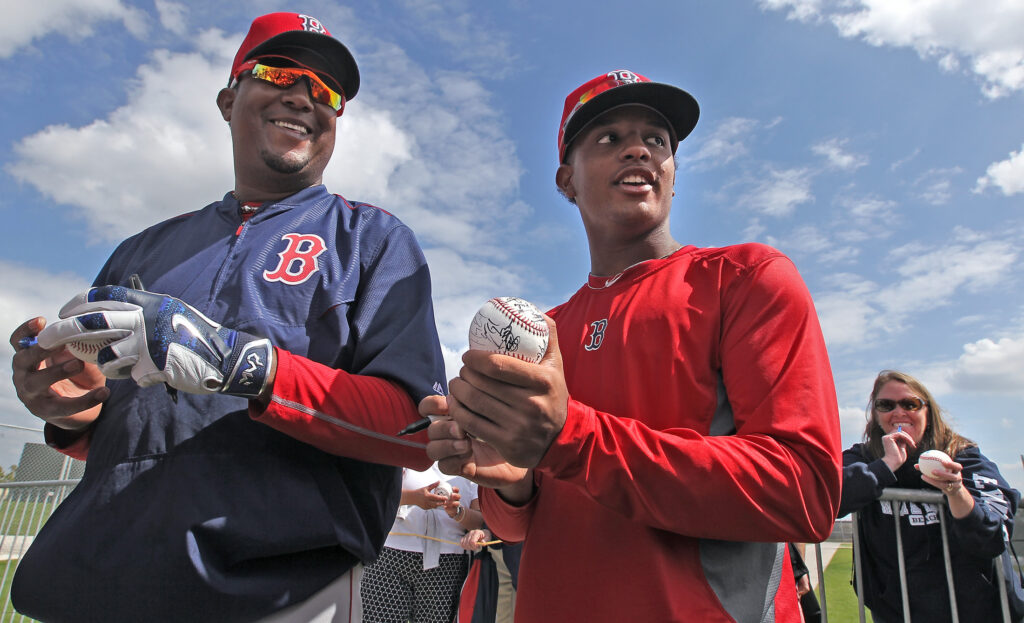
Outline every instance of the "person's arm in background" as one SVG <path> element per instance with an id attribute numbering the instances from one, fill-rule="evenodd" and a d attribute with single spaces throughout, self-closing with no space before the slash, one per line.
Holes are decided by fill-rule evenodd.
<path id="1" fill-rule="evenodd" d="M 863 444 L 857 444 L 843 452 L 843 475 L 841 501 L 838 516 L 842 517 L 858 510 L 879 499 L 883 489 L 887 487 L 895 486 L 897 480 L 893 471 L 882 458 L 874 459 L 867 455 L 867 447 Z"/>
<path id="2" fill-rule="evenodd" d="M 457 503 L 446 506 L 445 510 L 449 517 L 458 523 L 464 530 L 476 530 L 481 528 L 485 525 L 478 498 L 474 498 L 468 506 Z"/>
<path id="3" fill-rule="evenodd" d="M 964 550 L 984 558 L 991 558 L 1000 554 L 1004 550 L 1003 525 L 1012 532 L 1015 513 L 1021 500 L 1021 493 L 1009 485 L 993 463 L 984 456 L 977 447 L 971 447 L 957 455 L 956 462 L 962 465 L 962 487 L 950 492 L 943 490 L 947 498 L 969 496 L 973 504 L 968 512 L 959 518 L 953 513 L 952 534 Z M 950 510 L 952 514 L 955 502 L 950 498 Z"/>

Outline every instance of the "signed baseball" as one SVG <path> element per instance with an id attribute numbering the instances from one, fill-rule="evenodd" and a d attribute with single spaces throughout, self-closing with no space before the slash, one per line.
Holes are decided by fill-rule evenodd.
<path id="1" fill-rule="evenodd" d="M 441 481 L 432 491 L 432 493 L 442 496 L 446 498 L 450 498 L 453 492 L 451 485 L 445 481 Z"/>
<path id="2" fill-rule="evenodd" d="M 506 355 L 534 363 L 540 362 L 547 350 L 549 331 L 542 312 L 533 304 L 521 298 L 515 297 L 497 297 L 491 299 L 484 304 L 472 320 L 469 331 L 469 348 L 475 350 L 482 350 Z"/>
<path id="3" fill-rule="evenodd" d="M 919 458 L 917 464 L 921 473 L 935 478 L 935 471 L 943 468 L 942 460 L 951 460 L 949 456 L 943 452 L 938 450 L 929 450 L 922 453 Z"/>

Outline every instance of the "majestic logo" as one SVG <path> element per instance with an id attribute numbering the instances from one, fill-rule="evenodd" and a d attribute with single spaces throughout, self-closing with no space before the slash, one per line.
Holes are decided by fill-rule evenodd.
<path id="1" fill-rule="evenodd" d="M 180 314 L 174 314 L 171 319 L 171 324 L 172 330 L 176 332 L 182 329 L 208 348 L 211 353 L 215 355 L 219 354 L 218 352 L 202 333 L 187 317 Z"/>
<path id="2" fill-rule="evenodd" d="M 325 27 L 321 24 L 319 20 L 311 16 L 300 14 L 299 16 L 303 21 L 302 28 L 306 31 L 314 32 L 325 35 L 329 35 L 329 34 Z"/>
<path id="3" fill-rule="evenodd" d="M 327 248 L 323 239 L 319 236 L 311 234 L 305 234 L 290 233 L 282 236 L 282 240 L 287 241 L 287 246 L 284 251 L 278 253 L 279 263 L 274 269 L 263 273 L 264 279 L 270 282 L 280 282 L 290 285 L 298 285 L 309 279 L 318 269 L 317 259 Z"/>
<path id="4" fill-rule="evenodd" d="M 603 319 L 590 323 L 591 329 L 588 343 L 584 345 L 585 350 L 590 351 L 595 351 L 600 348 L 603 342 L 606 328 L 608 323 L 607 319 Z"/>

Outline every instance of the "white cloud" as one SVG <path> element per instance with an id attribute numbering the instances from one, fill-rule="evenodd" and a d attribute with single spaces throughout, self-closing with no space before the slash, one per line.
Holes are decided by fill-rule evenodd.
<path id="1" fill-rule="evenodd" d="M 399 161 L 393 172 L 376 172 L 376 177 L 387 177 L 388 187 L 385 193 L 369 195 L 368 199 L 393 212 L 413 228 L 425 245 L 450 248 L 463 255 L 506 260 L 515 252 L 517 236 L 531 211 L 530 207 L 514 199 L 522 171 L 514 142 L 504 133 L 502 116 L 491 102 L 492 96 L 479 81 L 467 75 L 450 72 L 429 72 L 416 64 L 405 52 L 382 43 L 369 60 L 377 77 L 373 92 L 367 94 L 366 104 L 384 109 L 394 125 L 403 131 L 406 141 L 407 156 Z M 360 158 L 364 143 L 354 143 L 360 149 L 352 151 Z M 345 193 L 353 180 L 346 178 Z"/>
<path id="2" fill-rule="evenodd" d="M 895 216 L 896 203 L 891 200 L 870 196 L 864 197 L 844 197 L 839 200 L 839 204 L 846 210 L 847 215 L 859 223 L 876 225 L 883 222 L 890 222 Z"/>
<path id="3" fill-rule="evenodd" d="M 761 235 L 764 234 L 767 228 L 764 226 L 758 218 L 753 218 L 743 230 L 742 233 L 742 240 L 752 240 L 750 241 L 758 240 Z"/>
<path id="4" fill-rule="evenodd" d="M 901 318 L 913 311 L 951 304 L 957 291 L 961 289 L 974 293 L 1000 285 L 1015 266 L 1019 252 L 1011 243 L 998 240 L 985 240 L 969 244 L 950 244 L 934 250 L 929 250 L 916 243 L 892 250 L 890 256 L 893 261 L 901 262 L 896 271 L 902 280 L 880 295 L 887 311 Z"/>
<path id="5" fill-rule="evenodd" d="M 967 230 L 957 230 L 955 243 L 932 249 L 918 242 L 896 248 L 889 254 L 888 263 L 895 266 L 895 279 L 887 285 L 880 285 L 853 274 L 836 274 L 830 278 L 824 291 L 815 295 L 815 303 L 829 348 L 860 349 L 874 345 L 887 335 L 904 331 L 917 315 L 955 302 L 957 296 L 964 292 L 976 294 L 1003 284 L 1015 266 L 1019 251 L 1012 243 L 988 239 Z"/>
<path id="6" fill-rule="evenodd" d="M 878 291 L 878 285 L 857 275 L 846 273 L 835 273 L 829 280 L 833 289 L 814 295 L 815 306 L 826 342 L 830 349 L 838 347 L 853 348 L 865 346 L 871 337 L 884 328 L 880 310 L 872 304 Z"/>
<path id="7" fill-rule="evenodd" d="M 859 250 L 855 247 L 837 244 L 835 240 L 829 235 L 813 225 L 804 225 L 796 228 L 784 236 L 778 237 L 769 235 L 764 238 L 766 243 L 779 249 L 790 256 L 812 255 L 814 262 L 823 265 L 833 264 L 852 260 L 859 255 Z"/>
<path id="8" fill-rule="evenodd" d="M 790 9 L 786 19 L 804 21 L 808 21 L 820 18 L 821 10 L 822 0 L 759 0 L 759 4 L 763 9 L 774 10 Z"/>
<path id="9" fill-rule="evenodd" d="M 61 125 L 50 126 L 14 144 L 15 161 L 6 168 L 11 175 L 36 187 L 38 191 L 56 202 L 72 208 L 73 217 L 83 219 L 97 238 L 108 241 L 119 240 L 143 227 L 184 212 L 193 211 L 221 197 L 232 185 L 230 140 L 227 124 L 222 120 L 215 103 L 216 93 L 224 86 L 228 59 L 212 60 L 200 53 L 176 54 L 161 50 L 154 53 L 152 63 L 140 67 L 126 105 L 113 111 L 108 117 L 78 128 Z M 190 89 L 180 89 L 181 80 L 169 78 L 170 74 L 190 76 Z"/>
<path id="10" fill-rule="evenodd" d="M 0 12 L 0 58 L 8 58 L 33 42 L 51 34 L 59 34 L 73 41 L 93 36 L 96 23 L 107 21 L 119 21 L 136 37 L 142 37 L 148 28 L 145 12 L 129 6 L 119 0 L 49 0 L 45 2 L 5 2 Z"/>
<path id="11" fill-rule="evenodd" d="M 746 155 L 749 151 L 747 144 L 753 131 L 758 125 L 757 120 L 744 118 L 729 118 L 724 120 L 712 129 L 706 138 L 701 141 L 695 154 L 682 158 L 684 163 L 702 168 L 711 168 L 724 165 L 739 157 Z"/>
<path id="12" fill-rule="evenodd" d="M 788 10 L 787 18 L 806 22 L 831 21 L 843 37 L 860 39 L 873 46 L 909 47 L 925 59 L 934 59 L 945 71 L 956 71 L 963 68 L 980 78 L 982 91 L 986 97 L 994 98 L 1024 89 L 1024 47 L 1020 35 L 1024 30 L 1024 4 L 1017 0 L 954 0 L 932 1 L 908 0 L 761 0 L 758 5 L 767 10 Z"/>
<path id="13" fill-rule="evenodd" d="M 169 0 L 155 0 L 155 6 L 162 26 L 176 35 L 182 36 L 186 35 L 188 7 L 178 2 L 174 2 Z"/>
<path id="14" fill-rule="evenodd" d="M 1024 192 L 1024 144 L 1020 151 L 1010 153 L 1009 158 L 992 164 L 987 168 L 985 176 L 978 178 L 974 192 L 979 193 L 984 191 L 990 186 L 997 186 L 1004 195 L 1008 196 Z"/>
<path id="15" fill-rule="evenodd" d="M 482 23 L 481 12 L 474 9 L 474 3 L 470 0 L 404 0 L 404 11 L 400 11 L 397 19 L 405 20 L 419 32 L 431 34 L 443 45 L 447 56 L 478 73 L 488 74 L 494 77 L 503 77 L 517 60 L 516 46 L 519 42 L 514 41 L 497 25 Z"/>
<path id="16" fill-rule="evenodd" d="M 958 167 L 930 169 L 916 179 L 913 184 L 918 191 L 918 197 L 931 205 L 943 205 L 949 203 L 952 196 L 952 190 L 953 186 L 952 177 L 964 172 Z"/>
<path id="17" fill-rule="evenodd" d="M 916 158 L 921 152 L 921 148 L 915 148 L 909 155 L 892 163 L 889 168 L 890 171 L 894 171 Z"/>
<path id="18" fill-rule="evenodd" d="M 975 392 L 1009 393 L 1024 395 L 1024 333 L 1010 337 L 1006 337 L 996 340 L 986 338 L 964 345 L 963 353 L 955 363 L 950 373 L 950 383 L 956 389 Z"/>
<path id="19" fill-rule="evenodd" d="M 780 170 L 768 166 L 765 176 L 754 183 L 754 187 L 740 198 L 740 204 L 764 215 L 778 217 L 791 216 L 799 205 L 814 200 L 810 188 L 812 175 L 808 169 L 801 168 Z"/>
<path id="20" fill-rule="evenodd" d="M 836 139 L 834 138 L 812 146 L 812 153 L 825 157 L 830 167 L 848 171 L 853 171 L 868 164 L 868 158 L 862 155 L 847 152 L 843 148 L 847 141 L 846 139 Z"/>
<path id="21" fill-rule="evenodd" d="M 863 438 L 867 417 L 865 407 L 841 407 L 839 411 L 840 428 L 842 443 L 842 447 L 847 448 L 864 440 Z M 870 383 L 865 394 L 866 395 L 870 389 Z"/>

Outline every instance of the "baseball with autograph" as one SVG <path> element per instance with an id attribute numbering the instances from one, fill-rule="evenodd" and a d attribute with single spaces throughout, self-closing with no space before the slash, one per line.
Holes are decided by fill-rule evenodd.
<path id="1" fill-rule="evenodd" d="M 542 312 L 530 302 L 518 297 L 495 297 L 486 302 L 475 315 L 469 328 L 469 349 L 482 350 L 512 356 L 524 361 L 539 363 L 547 350 L 549 331 Z"/>

